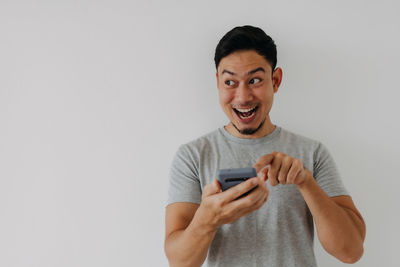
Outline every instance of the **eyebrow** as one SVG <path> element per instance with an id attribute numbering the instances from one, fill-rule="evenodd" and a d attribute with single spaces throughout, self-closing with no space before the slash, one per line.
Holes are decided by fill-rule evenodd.
<path id="1" fill-rule="evenodd" d="M 259 71 L 261 71 L 265 73 L 265 72 L 264 68 L 260 67 L 257 68 L 252 70 L 247 73 L 247 75 L 250 75 L 255 73 Z M 233 72 L 225 69 L 221 72 L 221 75 L 225 73 L 227 73 L 234 76 L 237 74 Z"/>

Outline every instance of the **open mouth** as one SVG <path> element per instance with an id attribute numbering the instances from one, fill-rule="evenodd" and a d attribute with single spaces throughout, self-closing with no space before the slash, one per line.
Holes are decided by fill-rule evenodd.
<path id="1" fill-rule="evenodd" d="M 258 105 L 252 108 L 246 109 L 233 108 L 233 109 L 238 116 L 242 119 L 248 119 L 254 116 L 258 108 Z"/>

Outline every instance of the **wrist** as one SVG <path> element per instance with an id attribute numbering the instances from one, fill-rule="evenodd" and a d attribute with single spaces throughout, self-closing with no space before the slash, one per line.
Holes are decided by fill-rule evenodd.
<path id="1" fill-rule="evenodd" d="M 309 187 L 314 180 L 314 177 L 313 177 L 311 172 L 307 169 L 305 167 L 304 172 L 305 170 L 304 178 L 303 182 L 299 184 L 297 184 L 298 188 L 301 189 L 305 189 Z"/>
<path id="2" fill-rule="evenodd" d="M 210 222 L 209 215 L 203 211 L 202 207 L 200 206 L 194 216 L 191 224 L 193 229 L 196 233 L 200 235 L 204 235 L 215 234 L 215 233 L 219 227 L 219 226 L 216 225 Z"/>

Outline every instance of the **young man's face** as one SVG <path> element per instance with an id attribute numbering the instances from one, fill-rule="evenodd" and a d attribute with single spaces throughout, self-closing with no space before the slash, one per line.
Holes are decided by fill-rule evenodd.
<path id="1" fill-rule="evenodd" d="M 282 76 L 282 71 L 278 67 L 273 73 L 270 65 L 263 57 L 253 50 L 247 50 L 243 51 L 237 51 L 225 57 L 220 61 L 217 72 L 217 84 L 219 91 L 219 97 L 221 106 L 231 122 L 226 129 L 233 135 L 244 138 L 255 138 L 263 136 L 272 131 L 273 127 L 269 117 L 269 112 L 272 106 L 274 93 L 276 93 L 280 84 Z"/>

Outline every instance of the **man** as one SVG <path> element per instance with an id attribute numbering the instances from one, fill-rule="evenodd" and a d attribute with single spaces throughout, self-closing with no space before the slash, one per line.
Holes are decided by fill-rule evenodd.
<path id="1" fill-rule="evenodd" d="M 316 226 L 319 240 L 326 251 L 343 262 L 353 263 L 359 260 L 363 253 L 363 244 L 366 230 L 363 219 L 343 185 L 334 162 L 328 151 L 321 143 L 290 132 L 272 123 L 269 114 L 273 101 L 282 79 L 282 70 L 276 67 L 276 47 L 273 40 L 260 29 L 251 26 L 233 28 L 220 41 L 215 52 L 216 75 L 221 107 L 230 120 L 229 124 L 180 147 L 174 158 L 171 169 L 168 205 L 166 209 L 166 226 L 165 251 L 171 266 L 200 266 L 205 262 L 210 266 L 316 266 L 313 248 L 313 221 Z M 219 182 L 215 179 L 218 169 L 246 167 L 255 167 L 259 175 L 221 193 Z M 251 193 L 243 197 L 238 197 L 255 187 Z"/>

